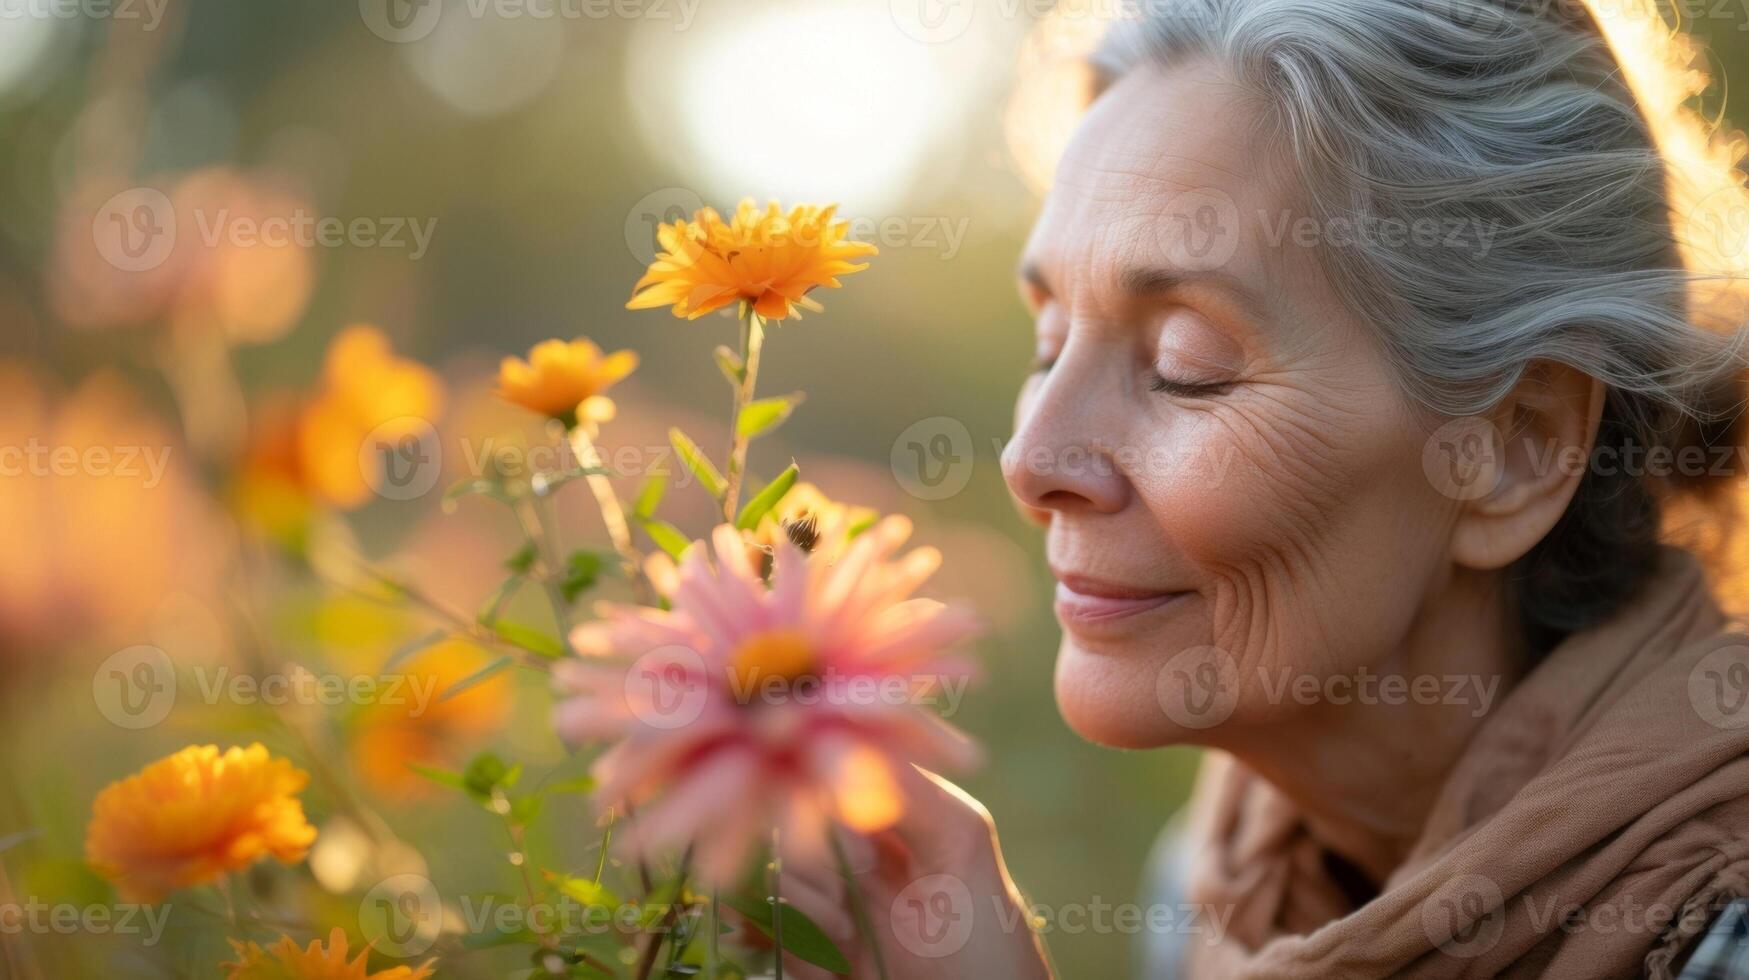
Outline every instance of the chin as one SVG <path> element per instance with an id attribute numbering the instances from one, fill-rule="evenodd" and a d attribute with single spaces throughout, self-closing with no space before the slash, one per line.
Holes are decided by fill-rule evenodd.
<path id="1" fill-rule="evenodd" d="M 1153 748 L 1190 740 L 1187 733 L 1168 719 L 1155 694 L 1159 665 L 1146 656 L 1099 652 L 1085 648 L 1066 633 L 1060 645 L 1054 676 L 1054 691 L 1060 714 L 1072 730 L 1086 740 L 1106 747 L 1132 749 Z"/>

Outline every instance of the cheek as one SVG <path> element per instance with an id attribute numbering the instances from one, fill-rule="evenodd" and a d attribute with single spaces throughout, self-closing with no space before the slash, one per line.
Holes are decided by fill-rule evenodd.
<path id="1" fill-rule="evenodd" d="M 1179 420 L 1172 437 L 1172 465 L 1144 467 L 1133 484 L 1167 540 L 1193 571 L 1205 605 L 1210 642 L 1233 653 L 1244 667 L 1299 665 L 1319 672 L 1351 669 L 1382 657 L 1400 637 L 1441 552 L 1442 502 L 1420 473 L 1420 450 L 1410 420 L 1390 412 L 1346 413 L 1331 410 L 1304 394 L 1248 405 L 1238 402 Z"/>

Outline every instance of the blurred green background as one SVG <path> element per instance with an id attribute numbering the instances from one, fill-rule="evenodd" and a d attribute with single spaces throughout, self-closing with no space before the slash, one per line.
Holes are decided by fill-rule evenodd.
<path id="1" fill-rule="evenodd" d="M 996 461 L 1033 345 L 1012 275 L 1050 161 L 1086 85 L 1074 58 L 1099 31 L 1101 5 L 843 0 L 400 0 L 302 4 L 9 0 L 0 11 L 0 410 L 6 445 L 120 438 L 172 449 L 173 477 L 151 488 L 112 483 L 75 491 L 39 473 L 0 479 L 0 522 L 9 545 L 0 578 L 0 869 L 0 900 L 107 901 L 107 886 L 81 867 L 81 842 L 92 796 L 105 784 L 189 742 L 254 740 L 357 778 L 372 761 L 345 748 L 369 724 L 182 702 L 164 723 L 133 731 L 108 720 L 92 673 L 117 650 L 148 643 L 186 664 L 376 664 L 429 624 L 323 585 L 323 559 L 355 548 L 470 606 L 492 586 L 517 542 L 515 525 L 468 500 L 444 515 L 438 493 L 279 513 L 239 487 L 270 440 L 275 394 L 317 386 L 328 341 L 350 323 L 378 326 L 399 354 L 433 366 L 447 390 L 440 426 L 445 476 L 466 475 L 467 443 L 515 426 L 487 393 L 497 360 L 549 337 L 584 336 L 643 355 L 604 443 L 659 448 L 669 423 L 718 441 L 728 401 L 708 352 L 735 339 L 732 319 L 687 322 L 622 308 L 651 251 L 655 222 L 744 197 L 836 202 L 882 254 L 823 301 L 828 311 L 772 331 L 760 391 L 810 393 L 798 415 L 754 452 L 753 470 L 771 474 L 791 457 L 832 497 L 909 515 L 946 560 L 932 592 L 974 602 L 993 627 L 979 650 L 985 673 L 955 720 L 987 746 L 988 764 L 962 782 L 995 813 L 1013 875 L 1046 908 L 1133 901 L 1146 849 L 1187 792 L 1193 752 L 1121 753 L 1083 744 L 1057 717 L 1049 682 L 1057 638 L 1038 536 L 1012 512 Z M 223 919 L 180 905 L 163 944 L 0 934 L 15 976 L 208 976 L 225 951 Z M 493 819 L 462 802 L 407 789 L 364 801 L 421 856 L 445 893 L 507 891 L 514 884 Z M 577 772 L 551 734 L 543 680 L 516 676 L 484 727 L 456 720 L 436 752 L 489 746 L 540 771 Z M 348 924 L 368 879 L 271 868 L 252 876 L 262 904 L 307 922 Z M 365 222 L 336 244 L 214 247 L 200 227 L 221 212 L 232 217 L 301 214 Z M 1126 976 L 1135 936 L 1052 929 L 1047 938 L 1064 977 Z M 178 220 L 174 252 L 158 266 L 106 247 L 105 228 L 139 218 L 143 190 L 163 193 Z M 530 848 L 558 867 L 585 861 L 597 838 L 581 801 L 554 802 Z M 1733 0 L 1684 8 L 1728 69 L 1745 56 L 1749 5 Z M 441 975 L 500 976 L 520 959 L 491 951 L 445 961 Z M 582 500 L 560 514 L 568 541 L 601 545 L 599 525 Z M 319 826 L 347 812 L 345 793 L 319 781 L 305 796 Z M 919 483 L 919 459 L 947 483 Z"/>

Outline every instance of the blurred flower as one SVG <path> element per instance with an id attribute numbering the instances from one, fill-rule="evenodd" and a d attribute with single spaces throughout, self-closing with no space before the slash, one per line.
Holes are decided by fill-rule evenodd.
<path id="1" fill-rule="evenodd" d="M 228 970 L 227 980 L 421 980 L 433 976 L 432 960 L 417 967 L 401 965 L 377 972 L 368 972 L 367 963 L 369 948 L 361 949 L 356 957 L 348 963 L 348 941 L 343 929 L 336 927 L 331 932 L 326 951 L 319 941 L 312 941 L 307 949 L 298 947 L 289 936 L 281 936 L 277 943 L 265 949 L 253 942 L 230 941 L 239 959 L 220 965 Z"/>
<path id="2" fill-rule="evenodd" d="M 497 394 L 505 400 L 534 412 L 562 420 L 569 427 L 579 421 L 605 421 L 613 417 L 614 405 L 603 393 L 631 373 L 638 366 L 638 356 L 634 351 L 622 350 L 606 356 L 594 342 L 584 337 L 567 342 L 556 339 L 541 342 L 532 348 L 526 362 L 516 357 L 504 357 L 500 367 Z"/>
<path id="3" fill-rule="evenodd" d="M 9 553 L 0 566 L 0 663 L 29 652 L 36 657 L 125 641 L 135 643 L 168 600 L 179 597 L 201 602 L 216 596 L 226 541 L 218 513 L 190 470 L 182 445 L 119 375 L 101 370 L 63 394 L 26 365 L 0 361 L 0 528 L 5 528 Z"/>
<path id="4" fill-rule="evenodd" d="M 315 279 L 314 245 L 291 234 L 282 241 L 257 230 L 316 220 L 312 206 L 282 178 L 219 167 L 153 176 L 142 187 L 111 179 L 86 182 L 71 191 L 59 216 L 56 239 L 48 270 L 48 296 L 58 316 L 72 326 L 104 328 L 157 322 L 190 331 L 210 331 L 232 344 L 263 344 L 284 335 L 304 313 Z M 141 247 L 140 253 L 115 251 L 126 244 Z"/>
<path id="5" fill-rule="evenodd" d="M 336 334 L 327 349 L 321 385 L 309 396 L 275 395 L 264 399 L 254 410 L 248 447 L 230 496 L 240 516 L 288 546 L 297 546 L 313 507 L 353 509 L 369 501 L 373 488 L 366 466 L 366 441 L 418 438 L 430 432 L 442 410 L 445 389 L 436 374 L 416 361 L 396 357 L 382 332 L 370 325 L 353 325 Z"/>
<path id="6" fill-rule="evenodd" d="M 126 901 L 155 902 L 171 891 L 205 883 L 271 856 L 288 864 L 302 859 L 316 836 L 296 796 L 307 784 L 309 776 L 257 743 L 246 748 L 234 747 L 222 753 L 213 745 L 187 747 L 102 790 L 96 797 L 86 841 L 86 859 L 94 870 L 113 881 Z"/>
<path id="7" fill-rule="evenodd" d="M 555 712 L 559 734 L 574 743 L 596 738 L 623 738 L 596 762 L 600 799 L 610 805 L 630 800 L 641 804 L 633 846 L 694 843 L 701 876 L 719 884 L 735 877 L 748 851 L 775 821 L 800 854 L 823 855 L 828 819 L 865 833 L 889 827 L 903 813 L 898 767 L 914 763 L 940 768 L 969 766 L 977 753 L 968 740 L 919 705 L 922 687 L 970 671 L 944 654 L 978 630 L 970 614 L 910 594 L 937 568 L 938 554 L 924 547 L 889 561 L 911 532 L 906 519 L 891 516 L 858 538 L 838 564 L 812 561 L 787 540 L 776 543 L 771 587 L 762 580 L 739 532 L 724 524 L 713 533 L 714 568 L 701 545 L 690 549 L 679 571 L 672 612 L 647 608 L 603 606 L 604 619 L 577 628 L 572 642 L 584 655 L 637 657 L 631 671 L 592 661 L 568 661 L 554 668 L 559 687 L 571 695 Z M 876 688 L 899 696 L 871 696 Z M 786 696 L 813 687 L 809 696 Z"/>
<path id="8" fill-rule="evenodd" d="M 500 730 L 509 711 L 511 693 L 507 677 L 501 674 L 473 685 L 446 700 L 445 693 L 490 661 L 482 649 L 464 640 L 452 638 L 440 642 L 414 656 L 393 672 L 406 679 L 393 702 L 385 699 L 367 707 L 359 716 L 352 752 L 361 781 L 383 796 L 399 798 L 413 797 L 435 787 L 409 768 L 410 763 L 438 767 L 453 766 L 465 760 L 471 741 Z"/>
<path id="9" fill-rule="evenodd" d="M 418 435 L 428 430 L 441 410 L 444 389 L 437 375 L 420 363 L 395 356 L 385 335 L 374 326 L 356 325 L 346 328 L 332 339 L 325 358 L 322 387 L 301 414 L 297 442 L 300 466 L 308 485 L 318 498 L 343 509 L 355 508 L 370 499 L 371 487 L 359 456 L 367 437 L 390 439 Z"/>
<path id="10" fill-rule="evenodd" d="M 761 212 L 750 198 L 741 202 L 731 222 L 725 223 L 714 208 L 699 209 L 691 221 L 681 220 L 657 228 L 661 251 L 635 286 L 628 310 L 671 306 L 675 316 L 693 320 L 742 299 L 753 304 L 754 311 L 766 319 L 782 319 L 796 315 L 795 306 L 818 312 L 822 307 L 805 295 L 816 286 L 840 287 L 837 277 L 868 268 L 850 260 L 878 252 L 874 245 L 848 239 L 848 222 L 834 218 L 835 206 L 801 205 L 784 214 L 774 200 Z"/>

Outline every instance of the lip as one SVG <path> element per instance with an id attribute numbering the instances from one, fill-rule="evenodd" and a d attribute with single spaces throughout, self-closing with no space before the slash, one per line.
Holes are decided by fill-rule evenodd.
<path id="1" fill-rule="evenodd" d="M 1054 606 L 1058 617 L 1065 628 L 1110 628 L 1128 619 L 1158 609 L 1189 593 L 1135 587 L 1070 573 L 1055 573 L 1058 581 Z"/>

